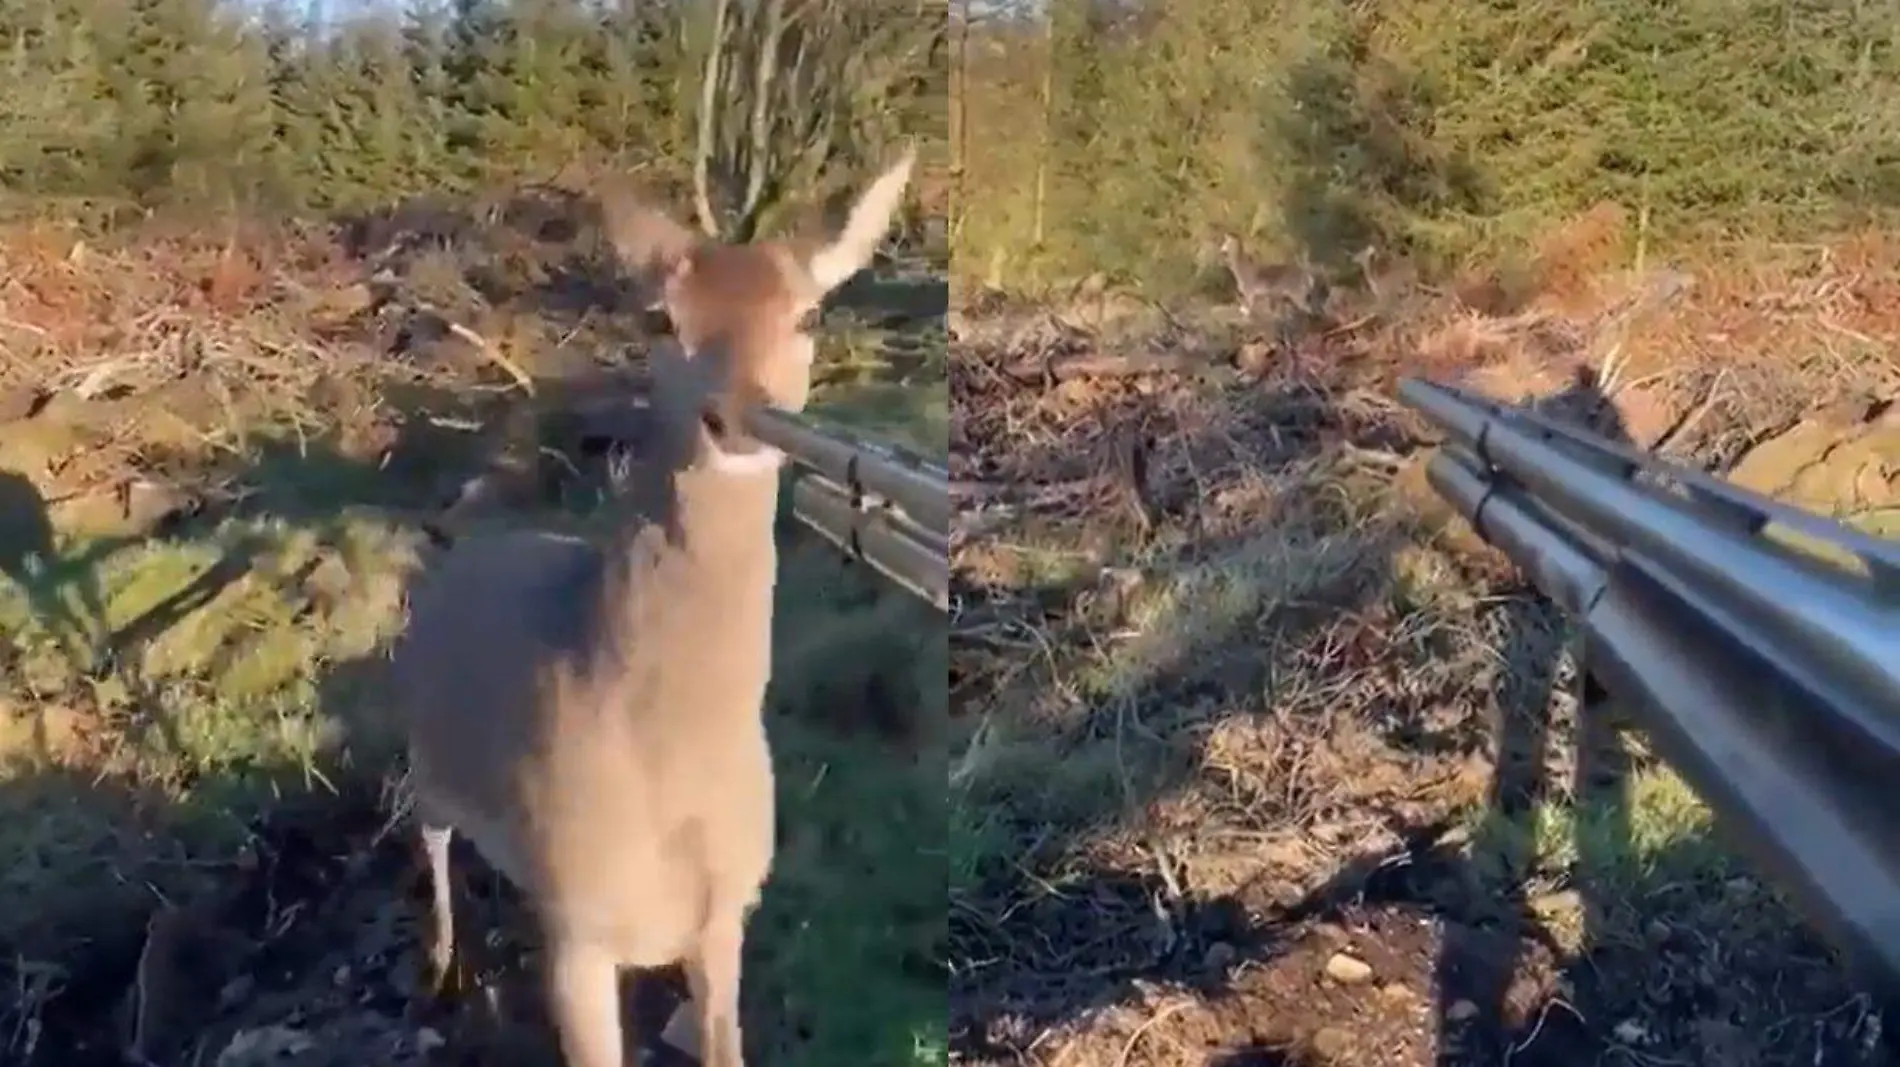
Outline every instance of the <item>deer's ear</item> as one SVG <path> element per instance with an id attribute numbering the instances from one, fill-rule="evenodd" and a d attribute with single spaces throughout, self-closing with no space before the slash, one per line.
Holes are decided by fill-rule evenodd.
<path id="1" fill-rule="evenodd" d="M 603 205 L 605 232 L 622 269 L 633 282 L 643 305 L 652 310 L 663 305 L 666 280 L 682 271 L 701 239 L 699 235 L 667 214 L 633 197 L 624 196 L 608 199 Z"/>
<path id="2" fill-rule="evenodd" d="M 845 225 L 836 237 L 814 253 L 806 264 L 807 270 L 821 293 L 830 291 L 870 264 L 877 247 L 892 223 L 915 163 L 916 149 L 912 143 L 898 161 L 867 188 L 850 211 Z"/>

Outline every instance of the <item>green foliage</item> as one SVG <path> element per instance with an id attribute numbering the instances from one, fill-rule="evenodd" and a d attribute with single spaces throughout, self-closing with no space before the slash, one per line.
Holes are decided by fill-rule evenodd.
<path id="1" fill-rule="evenodd" d="M 1406 249 L 1436 267 L 1510 251 L 1607 200 L 1648 221 L 1652 241 L 1684 240 L 1713 228 L 1778 236 L 1861 222 L 1900 204 L 1900 18 L 1891 7 L 1760 0 L 1693 0 L 1687 3 L 1425 0 L 1380 3 L 1202 0 L 1110 9 L 1087 0 L 1056 0 L 1046 21 L 982 16 L 965 50 L 960 204 L 983 205 L 958 217 L 955 259 L 965 279 L 1028 287 L 1101 271 L 1175 291 L 1196 283 L 1215 230 L 1237 230 L 1267 253 L 1305 250 L 1337 267 L 1368 240 Z"/>
<path id="2" fill-rule="evenodd" d="M 413 195 L 551 178 L 574 168 L 654 169 L 676 177 L 693 157 L 698 76 L 710 38 L 695 29 L 695 6 L 584 3 L 580 0 L 412 0 L 325 22 L 300 0 L 16 0 L 0 13 L 0 185 L 11 193 L 157 206 L 306 211 L 362 210 Z M 807 4 L 799 17 L 826 42 L 823 62 L 864 75 L 846 99 L 857 110 L 825 128 L 827 159 L 868 145 L 881 152 L 890 122 L 941 140 L 922 116 L 941 113 L 941 50 L 931 54 L 834 32 L 862 21 L 852 4 Z"/>

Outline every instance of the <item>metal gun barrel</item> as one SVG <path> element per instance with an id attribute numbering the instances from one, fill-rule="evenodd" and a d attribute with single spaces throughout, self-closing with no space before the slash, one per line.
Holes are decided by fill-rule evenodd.
<path id="1" fill-rule="evenodd" d="M 1896 546 L 1550 419 L 1433 384 L 1408 380 L 1399 396 L 1446 433 L 1448 440 L 1427 470 L 1435 489 L 1581 624 L 1592 670 L 1752 856 L 1844 950 L 1858 974 L 1889 1004 L 1900 1004 L 1900 820 L 1893 819 L 1900 765 L 1900 551 Z M 1772 535 L 1771 526 L 1828 550 L 1823 556 L 1800 551 Z"/>
<path id="2" fill-rule="evenodd" d="M 856 492 L 872 494 L 894 503 L 925 529 L 947 533 L 951 523 L 951 505 L 947 470 L 887 445 L 869 442 L 786 412 L 757 407 L 746 414 L 746 431 L 767 444 L 776 447 L 835 483 Z"/>
<path id="3" fill-rule="evenodd" d="M 948 472 L 942 468 L 892 447 L 861 440 L 786 412 L 755 408 L 745 414 L 746 431 L 793 459 L 792 504 L 793 516 L 855 558 L 863 559 L 889 579 L 943 611 L 949 608 L 948 535 L 951 513 Z"/>
<path id="4" fill-rule="evenodd" d="M 1556 515 L 1625 552 L 1641 552 L 1668 572 L 1718 597 L 1727 613 L 1748 618 L 1764 643 L 1763 652 L 1782 660 L 1786 670 L 1811 663 L 1828 685 L 1852 689 L 1860 700 L 1900 708 L 1900 558 L 1893 546 L 1697 472 L 1649 458 L 1555 422 L 1476 403 L 1442 386 L 1409 381 L 1400 395 L 1432 417 L 1447 416 L 1449 431 L 1472 456 Z M 1858 563 L 1852 570 L 1761 535 L 1773 523 Z M 1900 722 L 1867 721 L 1868 730 L 1893 731 L 1900 744 Z"/>
<path id="5" fill-rule="evenodd" d="M 804 476 L 793 481 L 793 510 L 800 520 L 854 557 L 861 557 L 893 581 L 943 611 L 949 608 L 949 576 L 947 545 L 917 527 L 900 513 L 867 511 L 854 507 L 847 493 L 823 477 Z"/>

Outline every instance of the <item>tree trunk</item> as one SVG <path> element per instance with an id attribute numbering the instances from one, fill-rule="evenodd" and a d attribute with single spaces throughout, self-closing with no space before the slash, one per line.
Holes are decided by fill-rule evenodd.
<path id="1" fill-rule="evenodd" d="M 1050 157 L 1053 147 L 1053 105 L 1056 40 L 1054 12 L 1050 12 L 1046 17 L 1046 45 L 1039 97 L 1041 113 L 1041 137 L 1036 166 L 1032 220 L 1032 248 L 1038 250 L 1044 247 L 1046 230 L 1046 210 Z"/>
<path id="2" fill-rule="evenodd" d="M 762 216 L 767 183 L 772 164 L 771 127 L 773 95 L 777 80 L 777 68 L 784 32 L 784 0 L 763 0 L 766 5 L 764 22 L 758 40 L 750 119 L 750 140 L 746 187 L 741 215 L 741 239 L 750 239 Z"/>
<path id="3" fill-rule="evenodd" d="M 711 188 L 714 157 L 717 153 L 717 113 L 722 56 L 729 36 L 729 14 L 730 0 L 715 0 L 712 35 L 707 48 L 700 98 L 694 170 L 695 203 L 701 229 L 710 237 L 717 238 L 720 234 L 719 220 L 714 207 Z"/>
<path id="4" fill-rule="evenodd" d="M 954 146 L 952 172 L 952 200 L 949 224 L 949 240 L 954 249 L 963 224 L 966 199 L 966 173 L 969 159 L 968 150 L 969 40 L 971 33 L 971 0 L 962 0 L 953 98 Z"/>

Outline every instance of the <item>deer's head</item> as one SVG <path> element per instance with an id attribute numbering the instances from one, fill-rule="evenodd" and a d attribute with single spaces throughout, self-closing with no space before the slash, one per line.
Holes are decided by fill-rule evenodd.
<path id="1" fill-rule="evenodd" d="M 624 204 L 610 222 L 610 237 L 623 267 L 673 322 L 675 344 L 656 345 L 651 355 L 655 409 L 663 435 L 694 449 L 692 458 L 726 468 L 775 467 L 782 456 L 743 433 L 738 416 L 747 405 L 764 405 L 795 412 L 804 408 L 810 388 L 815 346 L 807 325 L 826 295 L 870 263 L 898 208 L 916 158 L 913 147 L 859 196 L 839 234 L 813 247 L 775 240 L 736 244 L 707 239 L 653 208 Z"/>

